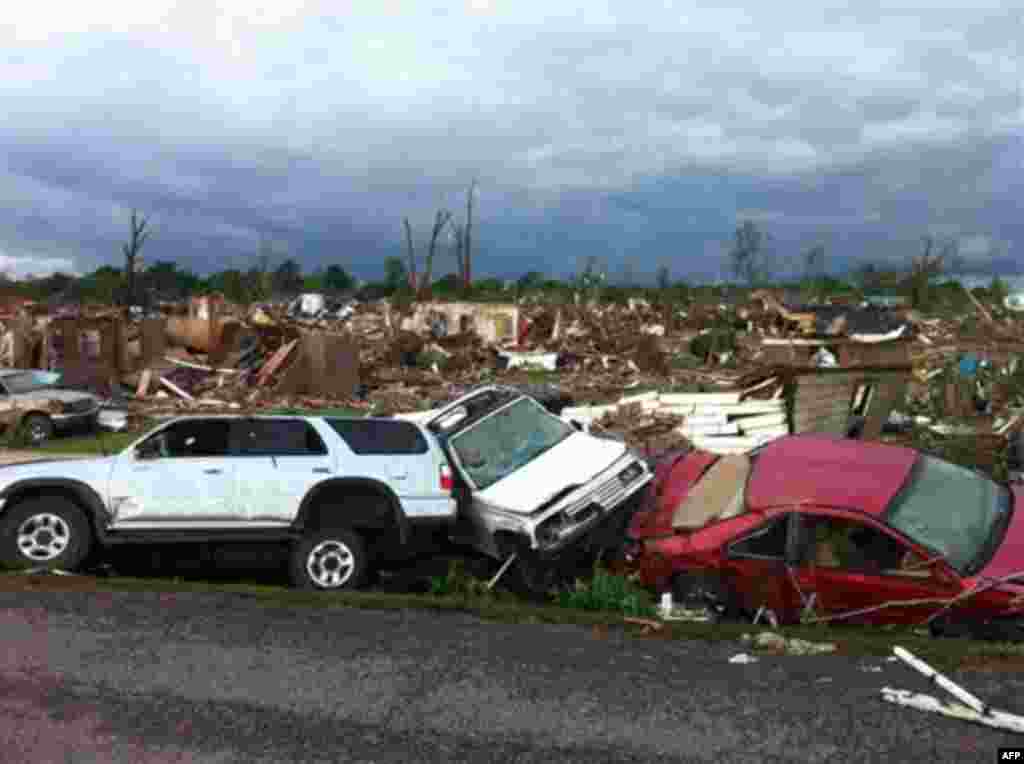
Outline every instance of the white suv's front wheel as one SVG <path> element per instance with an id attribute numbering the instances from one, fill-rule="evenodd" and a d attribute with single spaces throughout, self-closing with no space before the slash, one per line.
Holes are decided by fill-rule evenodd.
<path id="1" fill-rule="evenodd" d="M 368 566 L 368 561 L 363 540 L 356 532 L 348 529 L 325 529 L 309 533 L 293 546 L 290 563 L 291 582 L 298 588 L 336 591 L 356 589 L 365 582 Z"/>
<path id="2" fill-rule="evenodd" d="M 78 506 L 63 497 L 56 496 L 29 499 L 18 503 L 0 517 L 0 561 L 12 567 L 22 568 L 29 567 L 72 570 L 84 561 L 92 547 L 92 536 L 87 520 Z"/>

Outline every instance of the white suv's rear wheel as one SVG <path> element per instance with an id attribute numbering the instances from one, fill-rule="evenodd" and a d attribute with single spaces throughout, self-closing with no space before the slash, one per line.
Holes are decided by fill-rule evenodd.
<path id="1" fill-rule="evenodd" d="M 358 534 L 348 529 L 326 529 L 310 533 L 293 546 L 290 565 L 292 583 L 299 588 L 338 591 L 358 588 L 365 582 L 368 565 L 364 542 Z"/>
<path id="2" fill-rule="evenodd" d="M 17 503 L 0 518 L 0 560 L 13 567 L 39 567 L 49 569 L 74 569 L 88 556 L 92 543 L 91 532 L 86 519 L 81 510 L 73 503 L 62 497 L 40 497 Z"/>

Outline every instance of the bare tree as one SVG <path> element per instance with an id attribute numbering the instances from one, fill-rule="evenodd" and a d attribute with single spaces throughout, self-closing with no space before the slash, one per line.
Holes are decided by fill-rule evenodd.
<path id="1" fill-rule="evenodd" d="M 408 274 L 411 286 L 417 285 L 417 266 L 413 239 L 411 225 L 407 217 L 403 221 L 405 232 L 408 263 Z"/>
<path id="2" fill-rule="evenodd" d="M 663 264 L 657 269 L 656 278 L 657 287 L 660 291 L 665 292 L 670 288 L 671 282 L 671 272 L 669 267 L 667 264 Z"/>
<path id="3" fill-rule="evenodd" d="M 467 193 L 467 205 L 466 219 L 463 236 L 462 254 L 463 260 L 462 272 L 464 280 L 464 285 L 467 289 L 471 286 L 472 280 L 472 237 L 474 201 L 474 196 L 477 183 L 475 178 L 471 183 Z"/>
<path id="4" fill-rule="evenodd" d="M 804 255 L 805 277 L 809 279 L 819 278 L 823 273 L 825 249 L 824 245 L 819 244 L 810 248 Z"/>
<path id="5" fill-rule="evenodd" d="M 265 236 L 261 236 L 253 265 L 248 271 L 245 278 L 247 295 L 250 302 L 255 302 L 270 299 L 273 291 L 273 275 L 271 269 L 271 264 L 275 256 L 275 248 L 272 242 Z"/>
<path id="6" fill-rule="evenodd" d="M 133 209 L 131 213 L 129 241 L 123 245 L 122 249 L 125 257 L 125 266 L 129 304 L 134 304 L 136 296 L 136 275 L 141 263 L 139 256 L 139 252 L 149 235 L 149 230 L 147 230 L 148 220 Z"/>
<path id="7" fill-rule="evenodd" d="M 452 218 L 452 214 L 447 210 L 440 209 L 436 212 L 423 273 L 419 289 L 422 294 L 431 285 L 433 263 L 436 251 L 437 243 L 439 237 Z"/>
<path id="8" fill-rule="evenodd" d="M 455 259 L 457 264 L 457 274 L 460 285 L 466 286 L 466 279 L 464 253 L 465 241 L 465 228 L 464 224 L 453 221 L 451 225 L 451 233 L 453 241 Z"/>
<path id="9" fill-rule="evenodd" d="M 803 254 L 804 268 L 804 288 L 808 293 L 812 293 L 818 290 L 823 290 L 823 286 L 821 282 L 824 276 L 824 263 L 825 249 L 824 245 L 818 244 L 813 246 Z"/>
<path id="10" fill-rule="evenodd" d="M 958 241 L 953 237 L 940 242 L 933 235 L 927 235 L 922 238 L 923 249 L 920 255 L 913 258 L 911 266 L 911 302 L 914 308 L 925 307 L 928 301 L 928 287 L 933 278 L 943 272 L 945 265 L 956 257 L 959 253 Z"/>
<path id="11" fill-rule="evenodd" d="M 737 277 L 746 279 L 751 284 L 758 278 L 764 240 L 764 236 L 754 223 L 750 221 L 745 221 L 736 229 L 733 248 L 729 251 L 729 258 L 733 274 Z"/>

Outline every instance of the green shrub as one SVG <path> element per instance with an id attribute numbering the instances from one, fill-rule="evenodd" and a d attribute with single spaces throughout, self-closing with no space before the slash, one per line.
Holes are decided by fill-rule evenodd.
<path id="1" fill-rule="evenodd" d="M 706 359 L 711 352 L 722 353 L 736 350 L 737 344 L 735 331 L 728 329 L 713 329 L 706 333 L 696 336 L 690 343 L 689 351 L 692 356 L 701 359 Z"/>
<path id="2" fill-rule="evenodd" d="M 460 559 L 455 559 L 450 561 L 447 573 L 442 576 L 435 576 L 430 579 L 429 594 L 436 596 L 456 596 L 468 598 L 479 598 L 492 596 L 491 590 L 487 589 L 486 582 L 469 575 L 466 571 L 464 562 Z"/>
<path id="3" fill-rule="evenodd" d="M 593 577 L 588 581 L 577 580 L 573 590 L 561 592 L 558 597 L 558 604 L 565 608 L 593 611 L 621 613 L 628 616 L 640 617 L 656 615 L 652 595 L 625 576 L 613 574 L 599 567 L 595 567 Z"/>
<path id="4" fill-rule="evenodd" d="M 7 426 L 0 435 L 0 447 L 4 448 L 19 449 L 24 449 L 31 446 L 27 429 L 24 426 L 22 421 L 15 425 Z"/>

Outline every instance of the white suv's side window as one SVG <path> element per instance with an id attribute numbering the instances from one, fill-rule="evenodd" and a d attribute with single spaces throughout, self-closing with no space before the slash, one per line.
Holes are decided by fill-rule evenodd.
<path id="1" fill-rule="evenodd" d="M 147 458 L 154 458 L 222 457 L 227 455 L 229 425 L 226 420 L 188 420 L 173 424 L 150 437 L 140 445 L 138 451 Z"/>
<path id="2" fill-rule="evenodd" d="M 308 422 L 297 419 L 253 419 L 236 421 L 232 431 L 232 442 L 231 451 L 233 455 L 250 456 L 327 456 L 327 448 L 316 431 Z"/>

